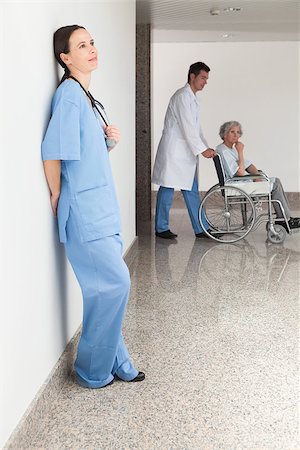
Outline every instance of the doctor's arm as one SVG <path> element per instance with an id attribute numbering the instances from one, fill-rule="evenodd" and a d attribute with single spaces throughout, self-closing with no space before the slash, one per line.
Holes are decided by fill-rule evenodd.
<path id="1" fill-rule="evenodd" d="M 44 170 L 47 182 L 50 192 L 50 200 L 51 206 L 54 216 L 57 216 L 57 210 L 58 202 L 60 194 L 61 174 L 61 164 L 60 160 L 46 160 L 43 162 L 44 166 Z"/>
<path id="2" fill-rule="evenodd" d="M 216 154 L 214 150 L 208 147 L 207 142 L 201 139 L 200 132 L 196 125 L 195 118 L 193 115 L 194 111 L 191 110 L 190 101 L 186 95 L 180 95 L 176 100 L 174 106 L 174 114 L 177 119 L 177 123 L 188 146 L 192 152 L 196 156 L 201 153 L 204 157 L 208 158 L 212 158 Z"/>

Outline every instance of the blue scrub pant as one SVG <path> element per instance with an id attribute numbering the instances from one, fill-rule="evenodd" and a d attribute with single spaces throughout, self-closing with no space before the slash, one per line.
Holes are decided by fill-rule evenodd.
<path id="1" fill-rule="evenodd" d="M 155 232 L 162 232 L 170 229 L 169 224 L 169 217 L 170 209 L 173 201 L 174 191 L 175 189 L 161 186 L 160 187 L 157 194 L 156 206 L 155 227 Z M 202 233 L 203 231 L 199 221 L 199 210 L 201 201 L 200 196 L 198 189 L 198 183 L 195 176 L 193 184 L 192 190 L 181 190 L 186 204 L 192 225 L 195 234 Z M 206 229 L 210 228 L 202 212 L 202 219 Z"/>
<path id="2" fill-rule="evenodd" d="M 67 241 L 65 245 L 67 256 L 72 266 L 82 291 L 83 299 L 83 313 L 82 334 L 78 345 L 77 356 L 74 367 L 78 383 L 85 387 L 92 388 L 99 388 L 105 386 L 113 380 L 115 374 L 120 378 L 126 381 L 130 381 L 137 376 L 138 372 L 133 366 L 122 335 L 122 324 L 130 288 L 130 277 L 128 269 L 122 257 L 122 241 L 119 234 L 88 242 L 81 242 L 75 214 L 71 211 L 67 224 Z"/>

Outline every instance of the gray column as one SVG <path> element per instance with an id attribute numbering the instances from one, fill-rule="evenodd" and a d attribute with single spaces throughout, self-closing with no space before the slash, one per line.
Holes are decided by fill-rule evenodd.
<path id="1" fill-rule="evenodd" d="M 151 115 L 150 92 L 150 24 L 137 24 L 136 31 L 136 212 L 137 234 L 143 225 L 142 222 L 151 220 Z"/>

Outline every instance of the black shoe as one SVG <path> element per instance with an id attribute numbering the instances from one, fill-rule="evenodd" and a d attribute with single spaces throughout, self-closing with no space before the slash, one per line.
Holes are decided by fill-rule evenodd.
<path id="1" fill-rule="evenodd" d="M 212 237 L 213 236 L 217 238 L 221 238 L 220 237 L 224 236 L 225 233 L 218 233 L 214 231 L 214 232 L 210 229 L 206 230 L 210 233 L 212 233 Z M 210 236 L 203 232 L 204 233 L 199 233 L 195 234 L 195 237 L 198 238 L 206 238 L 210 239 Z"/>
<path id="2" fill-rule="evenodd" d="M 140 371 L 139 371 L 138 375 L 133 379 L 129 381 L 131 382 L 139 382 L 144 380 L 145 378 L 145 373 Z"/>
<path id="3" fill-rule="evenodd" d="M 300 218 L 295 218 L 291 217 L 288 221 L 289 226 L 291 229 L 300 228 Z"/>
<path id="4" fill-rule="evenodd" d="M 167 231 L 159 232 L 155 232 L 155 234 L 158 238 L 159 237 L 166 239 L 175 239 L 177 236 L 178 235 L 173 233 L 169 230 L 165 230 Z"/>
<path id="5" fill-rule="evenodd" d="M 292 229 L 300 228 L 300 218 L 296 218 L 290 217 L 290 218 L 288 221 L 289 228 Z M 285 221 L 286 220 L 277 220 L 279 219 L 275 220 L 275 224 L 277 224 L 282 226 L 287 230 L 285 231 L 289 231 L 289 230 Z"/>
<path id="6" fill-rule="evenodd" d="M 139 382 L 144 380 L 145 378 L 145 373 L 144 373 L 140 371 L 139 371 L 137 376 L 133 379 L 128 381 L 129 382 Z M 116 380 L 126 381 L 118 377 L 119 376 L 115 374 L 114 376 Z"/>
<path id="7" fill-rule="evenodd" d="M 196 238 L 209 238 L 209 237 L 206 233 L 202 232 L 203 233 L 197 233 L 195 234 Z"/>

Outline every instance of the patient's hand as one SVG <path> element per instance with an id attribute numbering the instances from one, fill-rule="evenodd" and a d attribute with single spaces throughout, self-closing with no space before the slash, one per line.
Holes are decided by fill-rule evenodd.
<path id="1" fill-rule="evenodd" d="M 236 141 L 235 147 L 238 152 L 238 153 L 242 153 L 244 149 L 244 144 L 242 142 L 238 141 L 237 143 Z"/>

